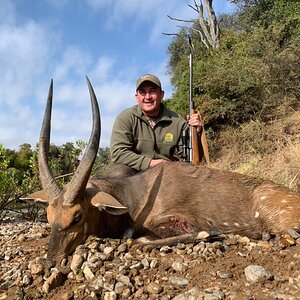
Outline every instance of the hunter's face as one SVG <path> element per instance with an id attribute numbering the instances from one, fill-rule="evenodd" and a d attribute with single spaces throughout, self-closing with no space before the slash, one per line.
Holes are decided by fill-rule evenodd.
<path id="1" fill-rule="evenodd" d="M 161 90 L 161 88 L 154 84 L 150 82 L 146 81 L 140 85 L 135 95 L 137 101 L 142 110 L 147 116 L 152 117 L 158 116 L 160 112 L 160 108 L 161 100 L 163 99 L 164 95 L 164 91 Z"/>

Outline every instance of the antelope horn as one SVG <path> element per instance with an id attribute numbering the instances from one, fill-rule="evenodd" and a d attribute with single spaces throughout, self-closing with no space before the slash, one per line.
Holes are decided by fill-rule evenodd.
<path id="1" fill-rule="evenodd" d="M 90 175 L 92 168 L 94 162 L 98 152 L 99 142 L 100 142 L 101 128 L 100 114 L 97 99 L 95 93 L 91 84 L 87 76 L 86 78 L 88 87 L 90 95 L 93 117 L 93 126 L 92 131 L 87 148 L 82 159 L 81 160 L 79 165 L 76 170 L 74 175 L 64 195 L 64 204 L 69 205 L 73 204 L 82 194 L 84 191 Z"/>
<path id="2" fill-rule="evenodd" d="M 39 140 L 38 161 L 39 166 L 40 178 L 42 185 L 43 189 L 45 189 L 47 194 L 50 201 L 58 197 L 62 190 L 56 182 L 50 171 L 48 164 L 48 156 L 50 141 L 51 119 L 52 104 L 53 90 L 53 79 L 51 79 L 47 102 Z"/>

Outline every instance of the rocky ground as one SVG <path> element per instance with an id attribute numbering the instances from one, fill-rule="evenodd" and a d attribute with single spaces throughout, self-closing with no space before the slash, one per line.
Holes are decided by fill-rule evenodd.
<path id="1" fill-rule="evenodd" d="M 15 217 L 7 217 L 1 221 L 0 238 L 0 299 L 58 299 L 62 300 L 77 299 L 202 299 L 210 300 L 227 299 L 300 299 L 300 235 L 291 230 L 286 235 L 273 237 L 266 234 L 261 241 L 254 241 L 242 236 L 229 235 L 213 242 L 200 241 L 193 244 L 182 244 L 172 247 L 151 248 L 133 244 L 131 240 L 102 239 L 90 237 L 84 245 L 79 246 L 74 254 L 63 267 L 56 268 L 45 259 L 50 229 L 46 222 L 32 222 L 21 220 Z"/>

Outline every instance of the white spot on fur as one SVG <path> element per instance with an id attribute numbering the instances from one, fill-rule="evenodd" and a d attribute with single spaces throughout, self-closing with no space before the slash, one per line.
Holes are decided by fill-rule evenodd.
<path id="1" fill-rule="evenodd" d="M 257 210 L 255 213 L 255 218 L 258 218 L 259 216 L 259 212 Z"/>
<path id="2" fill-rule="evenodd" d="M 281 202 L 282 203 L 287 203 L 287 200 L 286 199 L 282 199 Z"/>
<path id="3" fill-rule="evenodd" d="M 236 222 L 233 224 L 237 227 L 240 227 L 240 224 Z"/>
<path id="4" fill-rule="evenodd" d="M 264 200 L 268 197 L 264 195 L 264 196 L 259 197 L 261 198 L 259 199 Z"/>
<path id="5" fill-rule="evenodd" d="M 228 223 L 226 222 L 223 223 L 224 226 L 228 226 Z"/>

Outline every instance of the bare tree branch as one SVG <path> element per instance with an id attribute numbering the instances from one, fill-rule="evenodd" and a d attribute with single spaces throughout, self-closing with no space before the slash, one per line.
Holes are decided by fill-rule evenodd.
<path id="1" fill-rule="evenodd" d="M 212 0 L 205 0 L 206 9 L 208 13 L 208 23 L 210 34 L 211 39 L 214 46 L 213 48 L 219 48 L 219 28 L 214 10 L 212 6 Z"/>
<path id="2" fill-rule="evenodd" d="M 217 20 L 214 9 L 213 10 L 212 4 L 213 0 L 203 0 L 199 0 L 199 4 L 194 0 L 194 5 L 187 5 L 194 10 L 198 15 L 198 19 L 199 29 L 195 29 L 193 26 L 189 27 L 183 26 L 178 27 L 186 28 L 195 32 L 200 36 L 201 43 L 208 49 L 212 48 L 213 49 L 219 48 L 220 44 L 219 26 Z M 195 23 L 196 19 L 184 20 L 186 19 L 175 18 L 168 15 L 168 17 L 172 20 L 179 22 L 191 23 Z M 205 12 L 204 10 L 203 1 L 205 5 Z M 165 34 L 168 35 L 175 35 L 173 34 Z"/>
<path id="3" fill-rule="evenodd" d="M 173 33 L 168 33 L 162 32 L 163 35 L 172 36 L 179 36 L 179 34 Z"/>
<path id="4" fill-rule="evenodd" d="M 192 23 L 195 21 L 193 20 L 187 20 L 175 18 L 168 15 L 166 16 L 168 17 L 172 20 L 178 21 L 181 22 L 187 22 Z"/>

